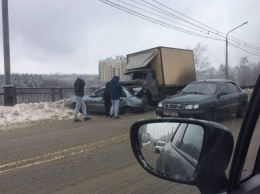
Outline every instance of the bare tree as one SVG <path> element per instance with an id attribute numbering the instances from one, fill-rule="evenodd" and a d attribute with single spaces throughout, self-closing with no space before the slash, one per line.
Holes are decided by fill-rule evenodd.
<path id="1" fill-rule="evenodd" d="M 195 66 L 196 72 L 200 72 L 209 68 L 210 66 L 210 64 L 208 60 L 209 58 L 207 54 L 207 46 L 205 45 L 201 45 L 201 43 L 198 43 L 194 49 L 193 50 Z"/>
<path id="2" fill-rule="evenodd" d="M 245 86 L 251 85 L 255 84 L 257 78 L 260 72 L 260 62 L 256 63 L 250 63 L 250 62 L 247 57 L 242 57 L 240 60 L 238 65 L 234 68 L 236 71 L 236 75 L 237 81 L 240 85 Z"/>
<path id="3" fill-rule="evenodd" d="M 196 77 L 198 80 L 203 79 L 207 79 L 212 77 L 209 77 L 210 72 L 208 72 L 209 68 L 211 67 L 209 62 L 209 58 L 207 54 L 207 46 L 200 43 L 198 43 L 195 48 L 191 49 L 192 48 L 187 47 L 187 49 L 193 50 L 194 57 L 195 69 L 196 73 Z"/>

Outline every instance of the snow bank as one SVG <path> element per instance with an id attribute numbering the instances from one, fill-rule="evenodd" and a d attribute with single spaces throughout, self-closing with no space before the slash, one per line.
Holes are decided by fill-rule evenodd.
<path id="1" fill-rule="evenodd" d="M 73 110 L 68 108 L 67 107 L 67 101 L 69 101 L 65 99 L 55 102 L 45 102 L 37 103 L 21 104 L 17 104 L 14 106 L 0 106 L 0 130 L 4 130 L 13 127 L 23 126 L 32 124 L 36 122 L 55 120 L 64 120 L 73 119 Z"/>
<path id="2" fill-rule="evenodd" d="M 68 108 L 67 109 L 67 104 L 68 100 L 64 99 L 56 102 L 46 102 L 36 103 L 22 104 L 18 104 L 14 106 L 0 106 L 0 130 L 5 130 L 11 128 L 15 128 L 19 127 L 28 126 L 38 122 L 50 121 L 65 120 L 73 119 L 73 110 Z M 252 93 L 253 89 L 246 89 L 250 97 Z M 80 113 L 79 114 L 79 116 L 83 116 Z"/>

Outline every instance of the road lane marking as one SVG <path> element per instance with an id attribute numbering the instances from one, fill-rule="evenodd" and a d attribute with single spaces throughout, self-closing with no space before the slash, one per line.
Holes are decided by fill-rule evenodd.
<path id="1" fill-rule="evenodd" d="M 120 136 L 119 136 L 100 141 L 95 143 L 82 145 L 82 146 L 75 147 L 68 149 L 47 154 L 40 156 L 35 157 L 22 160 L 5 164 L 1 165 L 0 166 L 0 174 L 25 168 L 32 166 L 37 165 L 62 159 L 72 156 L 99 149 L 106 147 L 114 143 L 117 143 L 129 136 L 129 134 L 125 134 Z"/>

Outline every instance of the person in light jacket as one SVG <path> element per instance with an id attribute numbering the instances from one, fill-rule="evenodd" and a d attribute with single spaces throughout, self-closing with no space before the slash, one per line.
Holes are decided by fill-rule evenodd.
<path id="1" fill-rule="evenodd" d="M 110 88 L 109 86 L 110 92 L 111 104 L 112 104 L 110 112 L 110 117 L 112 118 L 119 119 L 120 117 L 119 118 L 118 113 L 119 107 L 120 97 L 122 93 L 122 87 L 119 82 L 119 78 L 118 76 L 114 76 L 110 82 Z"/>
<path id="2" fill-rule="evenodd" d="M 84 92 L 85 81 L 84 80 L 84 75 L 83 77 L 82 75 L 78 77 L 74 84 L 74 89 L 76 104 L 74 111 L 74 122 L 78 122 L 82 121 L 80 119 L 79 121 L 78 114 L 81 108 L 84 118 L 85 121 L 92 119 L 87 115 L 87 109 L 85 104 L 83 100 Z"/>

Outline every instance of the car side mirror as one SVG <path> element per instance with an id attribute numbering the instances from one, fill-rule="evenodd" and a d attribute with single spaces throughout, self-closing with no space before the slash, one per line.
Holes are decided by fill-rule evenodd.
<path id="1" fill-rule="evenodd" d="M 158 119 L 142 120 L 134 123 L 131 128 L 130 135 L 132 149 L 136 158 L 141 166 L 149 173 L 160 178 L 174 182 L 187 184 L 197 186 L 201 193 L 217 193 L 225 189 L 227 182 L 225 171 L 228 165 L 233 149 L 233 137 L 230 131 L 224 126 L 218 123 L 199 120 L 184 119 L 178 118 L 160 118 Z"/>
<path id="2" fill-rule="evenodd" d="M 93 97 L 93 98 L 98 96 L 95 94 L 90 94 L 89 97 Z"/>

